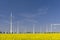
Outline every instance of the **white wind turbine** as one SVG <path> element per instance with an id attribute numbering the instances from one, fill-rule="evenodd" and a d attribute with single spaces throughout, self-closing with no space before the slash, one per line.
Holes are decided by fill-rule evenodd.
<path id="1" fill-rule="evenodd" d="M 33 24 L 33 34 L 35 34 L 35 24 Z"/>
<path id="2" fill-rule="evenodd" d="M 19 32 L 19 21 L 17 21 L 17 35 Z"/>
<path id="3" fill-rule="evenodd" d="M 12 12 L 11 12 L 10 23 L 10 33 L 14 32 L 12 30 L 13 25 L 12 27 Z"/>

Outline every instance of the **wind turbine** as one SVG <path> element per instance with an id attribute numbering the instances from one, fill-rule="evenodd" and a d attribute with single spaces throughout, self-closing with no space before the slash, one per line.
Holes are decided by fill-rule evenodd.
<path id="1" fill-rule="evenodd" d="M 12 12 L 11 12 L 10 23 L 10 33 L 12 33 Z"/>
<path id="2" fill-rule="evenodd" d="M 33 24 L 33 34 L 35 34 L 35 24 Z"/>
<path id="3" fill-rule="evenodd" d="M 48 27 L 46 23 L 46 32 L 48 32 Z"/>
<path id="4" fill-rule="evenodd" d="M 54 24 L 51 24 L 51 33 L 52 31 L 52 25 Z"/>
<path id="5" fill-rule="evenodd" d="M 17 35 L 19 32 L 19 21 L 17 21 Z"/>
<path id="6" fill-rule="evenodd" d="M 57 25 L 60 25 L 60 24 L 51 24 L 58 27 Z M 56 27 L 53 28 L 56 29 Z"/>
<path id="7" fill-rule="evenodd" d="M 40 27 L 40 33 L 41 31 L 41 25 Z"/>

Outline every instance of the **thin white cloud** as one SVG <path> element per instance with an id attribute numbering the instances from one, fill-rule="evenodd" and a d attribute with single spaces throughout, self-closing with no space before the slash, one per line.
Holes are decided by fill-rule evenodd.
<path id="1" fill-rule="evenodd" d="M 42 8 L 38 9 L 38 14 L 36 15 L 43 15 L 47 14 L 48 8 L 43 8 L 41 9 Z"/>
<path id="2" fill-rule="evenodd" d="M 38 23 L 38 21 L 33 19 L 24 19 L 25 21 L 33 23 Z"/>
<path id="3" fill-rule="evenodd" d="M 4 15 L 0 14 L 0 18 L 3 18 L 7 16 Z"/>
<path id="4" fill-rule="evenodd" d="M 28 18 L 31 18 L 35 16 L 35 14 L 30 14 L 32 13 L 27 14 L 29 13 L 23 13 L 25 14 L 21 14 L 20 16 Z"/>
<path id="5" fill-rule="evenodd" d="M 47 14 L 48 8 L 39 8 L 38 10 L 37 8 L 37 13 L 24 13 L 20 14 L 21 17 L 25 17 L 26 18 L 22 20 L 24 21 L 36 23 L 40 23 L 36 20 L 34 19 L 38 17 L 38 16 L 45 15 Z"/>
<path id="6" fill-rule="evenodd" d="M 37 13 L 32 14 L 34 13 L 23 13 L 19 15 L 27 18 L 33 18 L 38 16 L 47 14 L 48 8 L 43 8 L 41 9 L 42 8 L 37 9 Z"/>

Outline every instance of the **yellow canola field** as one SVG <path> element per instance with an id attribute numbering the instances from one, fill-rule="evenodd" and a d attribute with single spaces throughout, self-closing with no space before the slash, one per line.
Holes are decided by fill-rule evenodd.
<path id="1" fill-rule="evenodd" d="M 60 40 L 60 34 L 0 34 L 0 40 Z"/>

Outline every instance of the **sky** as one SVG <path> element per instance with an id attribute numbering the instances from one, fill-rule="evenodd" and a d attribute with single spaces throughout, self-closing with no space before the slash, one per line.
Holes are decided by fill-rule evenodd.
<path id="1" fill-rule="evenodd" d="M 0 0 L 0 30 L 2 31 L 9 31 L 10 23 L 10 19 L 11 11 L 13 15 L 12 19 L 13 17 L 13 29 L 15 32 L 17 30 L 14 30 L 15 29 L 16 29 L 18 23 L 16 22 L 19 22 L 19 25 L 20 31 L 25 31 L 22 29 L 27 29 L 27 31 L 32 31 L 33 26 L 35 23 L 35 30 L 37 31 L 41 31 L 39 30 L 44 31 L 47 30 L 43 28 L 46 28 L 46 24 L 49 26 L 47 27 L 49 30 L 50 32 L 50 24 L 59 24 L 60 22 L 60 0 Z M 59 28 L 59 27 L 58 26 L 58 28 Z M 3 29 L 4 30 L 2 30 L 2 29 Z M 43 29 L 44 30 L 42 30 L 42 29 Z"/>

